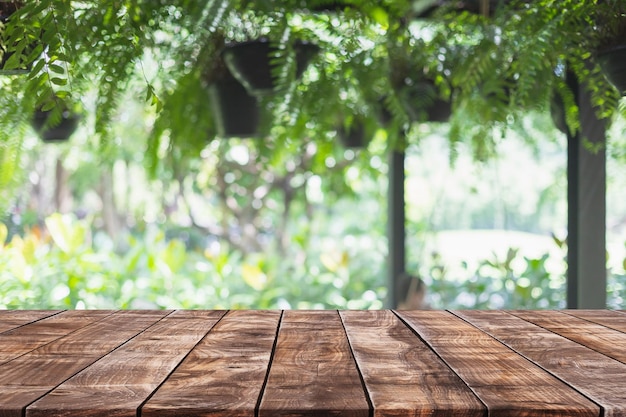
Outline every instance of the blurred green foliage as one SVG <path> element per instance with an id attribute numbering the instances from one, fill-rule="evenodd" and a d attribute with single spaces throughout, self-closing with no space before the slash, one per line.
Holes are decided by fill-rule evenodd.
<path id="1" fill-rule="evenodd" d="M 129 235 L 115 248 L 112 241 L 102 233 L 92 234 L 87 220 L 78 220 L 71 215 L 54 214 L 46 219 L 47 234 L 35 227 L 23 236 L 15 235 L 0 248 L 0 308 L 277 308 L 381 308 L 386 292 L 381 271 L 371 267 L 372 255 L 353 250 L 325 251 L 321 249 L 315 257 L 289 259 L 269 258 L 254 254 L 243 257 L 238 252 L 216 243 L 205 250 L 189 250 L 185 242 L 178 238 L 166 239 L 164 230 L 149 230 L 139 235 Z M 0 241 L 7 238 L 7 227 L 0 224 Z"/>
<path id="2" fill-rule="evenodd" d="M 430 271 L 429 289 L 432 293 L 431 304 L 436 308 L 477 309 L 532 309 L 565 308 L 565 276 L 561 273 L 556 273 L 550 265 L 554 260 L 547 254 L 537 258 L 521 257 L 516 249 L 509 249 L 505 259 L 492 258 L 480 261 L 475 269 L 466 269 L 465 277 L 451 276 L 443 265 L 435 259 Z M 469 265 L 464 263 L 464 268 Z"/>
<path id="3" fill-rule="evenodd" d="M 517 152 L 504 147 L 517 134 L 544 157 L 558 140 L 546 111 L 555 90 L 563 97 L 569 128 L 577 129 L 577 109 L 562 76 L 564 59 L 582 79 L 589 80 L 602 114 L 626 114 L 626 106 L 617 107 L 618 94 L 595 66 L 592 71 L 581 64 L 595 44 L 589 34 L 591 12 L 602 10 L 593 2 L 540 0 L 498 9 L 492 18 L 444 9 L 424 20 L 418 6 L 434 2 L 354 0 L 339 8 L 329 1 L 222 1 L 104 0 L 96 3 L 43 0 L 26 3 L 2 32 L 11 52 L 21 51 L 34 40 L 43 41 L 27 54 L 15 53 L 9 67 L 34 64 L 26 76 L 0 78 L 0 215 L 21 217 L 0 234 L 0 307 L 222 308 L 379 308 L 385 296 L 386 246 L 384 232 L 385 156 L 392 147 L 423 148 L 430 128 L 409 116 L 421 113 L 433 97 L 419 97 L 418 108 L 407 112 L 405 99 L 421 81 L 435 81 L 438 98 L 452 101 L 455 110 L 448 129 L 437 138 L 450 144 L 441 166 L 463 163 L 464 148 L 478 162 L 513 154 L 513 164 L 503 159 L 492 183 L 466 181 L 476 173 L 468 169 L 450 183 L 437 182 L 437 171 L 425 170 L 408 183 L 409 231 L 421 246 L 423 234 L 446 228 L 502 228 L 545 234 L 559 228 L 564 181 L 520 164 Z M 206 88 L 224 70 L 220 56 L 227 43 L 252 39 L 265 35 L 289 51 L 295 39 L 313 42 L 321 48 L 298 84 L 286 74 L 277 79 L 289 87 L 261 100 L 265 112 L 258 142 L 226 140 L 218 135 Z M 564 267 L 551 268 L 555 260 L 547 257 L 527 258 L 513 249 L 505 256 L 453 269 L 441 259 L 418 259 L 420 274 L 428 284 L 429 301 L 434 308 L 543 308 L 564 306 Z M 41 149 L 28 127 L 34 110 L 57 101 L 84 107 L 85 117 L 70 146 Z M 336 145 L 342 131 L 365 120 L 367 149 L 355 150 Z M 623 270 L 612 269 L 609 286 L 611 305 L 621 304 Z M 447 200 L 441 191 L 454 188 L 479 195 L 480 206 L 470 207 L 465 199 Z M 610 141 L 613 160 L 623 159 L 624 141 Z M 543 122 L 527 124 L 530 109 L 544 111 Z M 355 198 L 347 208 L 351 222 L 338 210 L 347 195 Z M 276 57 L 278 73 L 290 66 L 286 55 Z M 82 220 L 54 212 L 76 213 Z M 419 161 L 421 167 L 432 157 L 432 153 Z M 624 213 L 620 199 L 614 212 Z"/>
<path id="4" fill-rule="evenodd" d="M 204 249 L 189 249 L 187 243 L 179 238 L 167 239 L 163 230 L 149 230 L 137 235 L 129 235 L 116 247 L 108 237 L 100 232 L 93 233 L 88 220 L 78 220 L 71 215 L 54 214 L 46 219 L 47 233 L 35 227 L 23 235 L 15 235 L 8 239 L 7 227 L 0 223 L 0 307 L 1 308 L 211 308 L 298 308 L 377 309 L 382 307 L 386 295 L 384 265 L 381 248 L 373 248 L 370 236 L 354 237 L 349 246 L 331 245 L 327 240 L 307 251 L 301 245 L 292 257 L 268 257 L 253 254 L 242 257 L 238 252 L 216 243 Z M 565 308 L 565 280 L 563 275 L 555 272 L 548 255 L 532 259 L 521 256 L 512 248 L 504 259 L 482 260 L 474 270 L 464 263 L 463 276 L 451 272 L 435 254 L 423 278 L 427 285 L 427 300 L 431 308 L 461 309 L 466 308 Z M 608 307 L 619 308 L 626 293 L 626 274 L 623 269 L 609 273 Z"/>

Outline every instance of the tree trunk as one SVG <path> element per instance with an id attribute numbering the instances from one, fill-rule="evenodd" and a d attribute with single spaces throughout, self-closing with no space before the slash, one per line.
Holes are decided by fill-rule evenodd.
<path id="1" fill-rule="evenodd" d="M 55 168 L 55 180 L 54 203 L 55 211 L 61 213 L 68 213 L 72 208 L 72 194 L 68 182 L 70 174 L 64 167 L 61 159 L 57 157 Z"/>
<path id="2" fill-rule="evenodd" d="M 122 228 L 121 216 L 118 212 L 115 202 L 113 190 L 113 183 L 114 179 L 110 169 L 106 169 L 102 171 L 100 179 L 100 185 L 98 190 L 102 205 L 102 216 L 103 226 L 107 234 L 114 239 L 118 236 Z"/>

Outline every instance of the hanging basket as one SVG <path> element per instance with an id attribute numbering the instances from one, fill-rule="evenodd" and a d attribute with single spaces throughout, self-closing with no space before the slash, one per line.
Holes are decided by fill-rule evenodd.
<path id="1" fill-rule="evenodd" d="M 626 45 L 620 45 L 614 47 L 608 48 L 597 54 L 597 59 L 607 79 L 619 90 L 622 95 L 626 95 Z"/>
<path id="2" fill-rule="evenodd" d="M 552 120 L 556 128 L 563 133 L 568 134 L 569 131 L 566 120 L 566 112 L 562 97 L 557 92 L 553 92 L 550 101 L 550 112 Z"/>
<path id="3" fill-rule="evenodd" d="M 63 110 L 61 121 L 55 125 L 51 125 L 48 122 L 50 111 L 36 110 L 31 121 L 32 126 L 44 142 L 62 142 L 67 141 L 76 130 L 80 120 L 80 116 L 68 110 Z"/>
<path id="4" fill-rule="evenodd" d="M 366 130 L 364 122 L 362 120 L 356 119 L 347 127 L 343 126 L 337 131 L 338 136 L 342 143 L 344 147 L 351 149 L 362 149 L 367 147 L 369 141 L 366 138 Z"/>
<path id="5" fill-rule="evenodd" d="M 399 99 L 410 121 L 415 122 L 448 122 L 452 111 L 450 102 L 441 98 L 434 83 L 429 80 L 422 80 L 410 85 L 406 84 L 397 91 Z"/>
<path id="6" fill-rule="evenodd" d="M 422 5 L 417 8 L 415 17 L 420 18 L 430 18 L 441 8 L 445 8 L 452 11 L 461 12 L 467 12 L 475 14 L 485 14 L 489 17 L 493 17 L 497 9 L 505 5 L 509 4 L 512 0 L 488 0 L 485 5 L 481 0 L 435 0 L 428 2 L 422 2 Z"/>
<path id="7" fill-rule="evenodd" d="M 432 122 L 438 122 L 443 123 L 448 121 L 452 113 L 451 103 L 448 101 L 438 98 L 436 98 L 426 110 L 426 120 Z"/>
<path id="8" fill-rule="evenodd" d="M 310 10 L 314 12 L 322 13 L 327 12 L 333 12 L 338 13 L 355 6 L 349 2 L 341 1 L 326 1 L 324 2 L 320 2 L 320 4 L 313 6 Z"/>
<path id="9" fill-rule="evenodd" d="M 208 85 L 209 97 L 218 134 L 222 137 L 237 137 L 246 138 L 255 137 L 259 135 L 260 113 L 260 107 L 256 98 L 250 95 L 244 86 L 230 74 L 225 74 L 223 77 Z"/>
<path id="10" fill-rule="evenodd" d="M 277 89 L 277 84 L 272 72 L 275 67 L 272 63 L 272 55 L 278 50 L 266 39 L 256 40 L 228 45 L 223 49 L 222 54 L 224 61 L 231 72 L 252 95 L 263 95 L 275 93 Z M 296 42 L 293 46 L 296 61 L 295 78 L 299 79 L 314 56 L 318 53 L 319 49 L 316 45 L 305 42 Z"/>

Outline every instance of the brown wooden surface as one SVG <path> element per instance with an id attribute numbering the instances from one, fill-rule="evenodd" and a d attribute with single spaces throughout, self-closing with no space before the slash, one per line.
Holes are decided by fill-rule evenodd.
<path id="1" fill-rule="evenodd" d="M 142 417 L 189 416 L 254 416 L 257 403 L 266 376 L 281 315 L 279 311 L 231 311 L 219 322 L 207 337 L 197 346 L 149 401 L 143 406 Z"/>
<path id="2" fill-rule="evenodd" d="M 613 329 L 604 326 L 600 324 L 576 317 L 571 317 L 565 318 L 561 316 L 562 313 L 549 312 L 550 314 L 541 311 L 531 312 L 512 312 L 512 314 L 552 332 L 603 354 L 626 364 L 626 350 L 616 349 L 615 346 L 626 346 L 626 333 L 617 332 Z"/>
<path id="3" fill-rule="evenodd" d="M 488 408 L 490 416 L 527 416 L 530 407 L 545 416 L 597 416 L 600 411 L 597 406 L 556 378 L 519 355 L 495 339 L 448 312 L 440 311 L 412 311 L 401 312 L 401 316 L 465 382 L 472 389 Z"/>
<path id="4" fill-rule="evenodd" d="M 0 416 L 140 416 L 144 417 L 257 416 L 431 416 L 521 417 L 569 416 L 626 417 L 626 313 L 606 310 L 522 311 L 181 311 L 0 311 Z"/>
<path id="5" fill-rule="evenodd" d="M 100 319 L 77 330 L 44 345 L 0 366 L 0 417 L 10 416 L 21 417 L 23 409 L 76 373 L 90 365 L 167 314 L 163 311 L 149 312 L 119 312 L 101 317 L 101 312 L 92 312 L 79 311 L 75 315 L 88 317 L 92 314 Z M 37 340 L 38 336 L 33 334 L 33 340 Z M 28 326 L 20 328 L 26 331 Z M 58 325 L 63 329 L 63 323 Z"/>
<path id="6" fill-rule="evenodd" d="M 16 328 L 59 313 L 61 311 L 27 310 L 0 310 L 0 333 L 2 333 Z"/>
<path id="7" fill-rule="evenodd" d="M 337 311 L 285 311 L 282 318 L 276 346 L 266 386 L 260 405 L 259 416 L 307 416 L 336 415 L 339 411 L 342 416 L 367 417 L 369 413 L 368 402 L 339 315 Z"/>
<path id="8" fill-rule="evenodd" d="M 391 311 L 363 311 L 361 312 L 341 312 L 348 338 L 352 346 L 357 363 L 360 369 L 375 412 L 374 416 L 431 416 L 434 410 L 460 417 L 471 416 L 482 417 L 485 413 L 485 407 L 474 395 L 461 379 L 449 369 L 425 343 L 418 338 Z"/>
<path id="9" fill-rule="evenodd" d="M 542 314 L 538 312 L 519 312 L 510 313 L 494 311 L 490 312 L 470 311 L 472 312 L 458 312 L 459 316 L 464 318 L 553 374 L 601 406 L 604 410 L 605 417 L 626 415 L 626 365 L 551 331 L 524 320 L 521 316 L 539 321 Z M 581 323 L 574 321 L 572 316 L 558 312 L 549 312 L 559 323 L 570 323 L 574 326 Z M 615 350 L 622 350 L 623 346 L 615 346 Z"/>
<path id="10" fill-rule="evenodd" d="M 577 317 L 620 331 L 626 333 L 626 312 L 621 311 L 599 310 L 566 310 L 564 313 Z"/>
<path id="11" fill-rule="evenodd" d="M 135 416 L 138 408 L 158 386 L 162 383 L 189 352 L 209 331 L 224 313 L 219 311 L 207 312 L 185 311 L 177 311 L 164 318 L 109 354 L 75 375 L 58 388 L 30 406 L 26 416 L 38 417 L 71 416 L 117 416 Z M 131 326 L 134 321 L 126 321 Z"/>
<path id="12" fill-rule="evenodd" d="M 102 311 L 92 312 L 87 314 L 83 311 L 68 311 L 39 320 L 35 319 L 33 323 L 27 326 L 21 326 L 0 334 L 0 364 L 7 362 L 35 349 L 50 343 L 71 333 L 87 325 L 95 322 L 113 313 L 109 311 Z"/>

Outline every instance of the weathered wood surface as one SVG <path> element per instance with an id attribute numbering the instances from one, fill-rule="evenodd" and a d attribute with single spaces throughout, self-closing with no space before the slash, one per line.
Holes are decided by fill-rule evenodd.
<path id="1" fill-rule="evenodd" d="M 147 312 L 119 312 L 112 314 L 107 313 L 102 319 L 102 312 L 92 312 L 97 320 L 35 349 L 17 358 L 0 365 L 0 417 L 10 416 L 22 417 L 24 409 L 39 398 L 64 382 L 76 373 L 92 364 L 166 315 L 165 311 Z M 76 312 L 78 317 L 90 317 L 90 312 Z M 32 340 L 37 341 L 38 335 L 32 335 Z M 65 328 L 63 323 L 59 323 L 60 328 Z M 27 330 L 29 326 L 25 326 L 20 329 Z"/>
<path id="2" fill-rule="evenodd" d="M 581 338 L 576 342 L 547 329 L 525 320 L 523 318 L 541 323 L 542 312 L 523 312 L 519 311 L 510 313 L 494 311 L 486 312 L 473 311 L 459 313 L 459 316 L 464 318 L 499 340 L 515 351 L 537 364 L 592 400 L 603 408 L 603 417 L 626 416 L 626 365 L 595 351 L 592 346 L 586 346 L 592 340 Z M 573 326 L 582 325 L 571 316 L 558 312 L 549 312 L 554 320 L 544 317 L 545 325 L 552 326 L 555 330 L 569 322 Z M 624 346 L 615 346 L 615 350 L 623 350 Z"/>
<path id="3" fill-rule="evenodd" d="M 448 412 L 459 417 L 472 416 L 481 417 L 485 415 L 485 407 L 475 396 L 463 381 L 438 358 L 436 354 L 390 311 L 364 311 L 360 312 L 341 312 L 348 338 L 351 344 L 373 406 L 376 411 L 374 416 L 429 416 L 436 410 Z"/>
<path id="4" fill-rule="evenodd" d="M 581 310 L 535 311 L 178 311 L 0 311 L 0 416 L 38 417 L 49 416 L 141 416 L 145 417 L 256 416 L 423 416 L 496 417 L 569 416 L 626 417 L 626 312 Z"/>
<path id="5" fill-rule="evenodd" d="M 148 328 L 126 343 L 67 380 L 64 384 L 30 406 L 26 416 L 39 417 L 70 416 L 135 416 L 138 408 L 206 334 L 225 312 L 176 311 Z"/>
<path id="6" fill-rule="evenodd" d="M 154 395 L 144 406 L 142 413 L 142 417 L 188 416 L 254 416 L 255 408 L 266 376 L 281 315 L 279 311 L 230 311 L 196 347 Z"/>
<path id="7" fill-rule="evenodd" d="M 44 319 L 38 320 L 27 326 L 22 325 L 4 333 L 0 334 L 0 364 L 10 361 L 26 353 L 57 340 L 84 326 L 95 322 L 106 316 L 112 314 L 112 312 L 99 311 L 87 314 L 83 311 L 67 311 L 60 314 L 52 315 Z"/>
<path id="8" fill-rule="evenodd" d="M 337 311 L 284 311 L 273 359 L 268 376 L 267 384 L 260 403 L 259 416 L 340 415 L 354 417 L 368 417 L 369 407 L 365 393 L 341 320 Z"/>
<path id="9" fill-rule="evenodd" d="M 410 311 L 399 314 L 431 347 L 463 380 L 476 394 L 489 410 L 489 416 L 526 416 L 530 407 L 545 416 L 598 416 L 600 411 L 597 406 L 562 382 L 487 334 L 448 312 L 442 311 Z M 513 326 L 508 329 L 519 335 Z"/>
<path id="10" fill-rule="evenodd" d="M 615 349 L 616 346 L 626 346 L 626 333 L 617 332 L 612 329 L 591 321 L 582 318 L 572 317 L 567 319 L 567 326 L 562 318 L 556 313 L 546 314 L 542 311 L 530 312 L 514 312 L 513 310 L 512 314 L 545 329 L 613 358 L 623 363 L 626 363 L 626 349 Z M 603 321 L 600 317 L 596 319 Z"/>
<path id="11" fill-rule="evenodd" d="M 36 321 L 56 314 L 60 311 L 29 310 L 0 310 L 0 333 L 2 333 Z"/>

